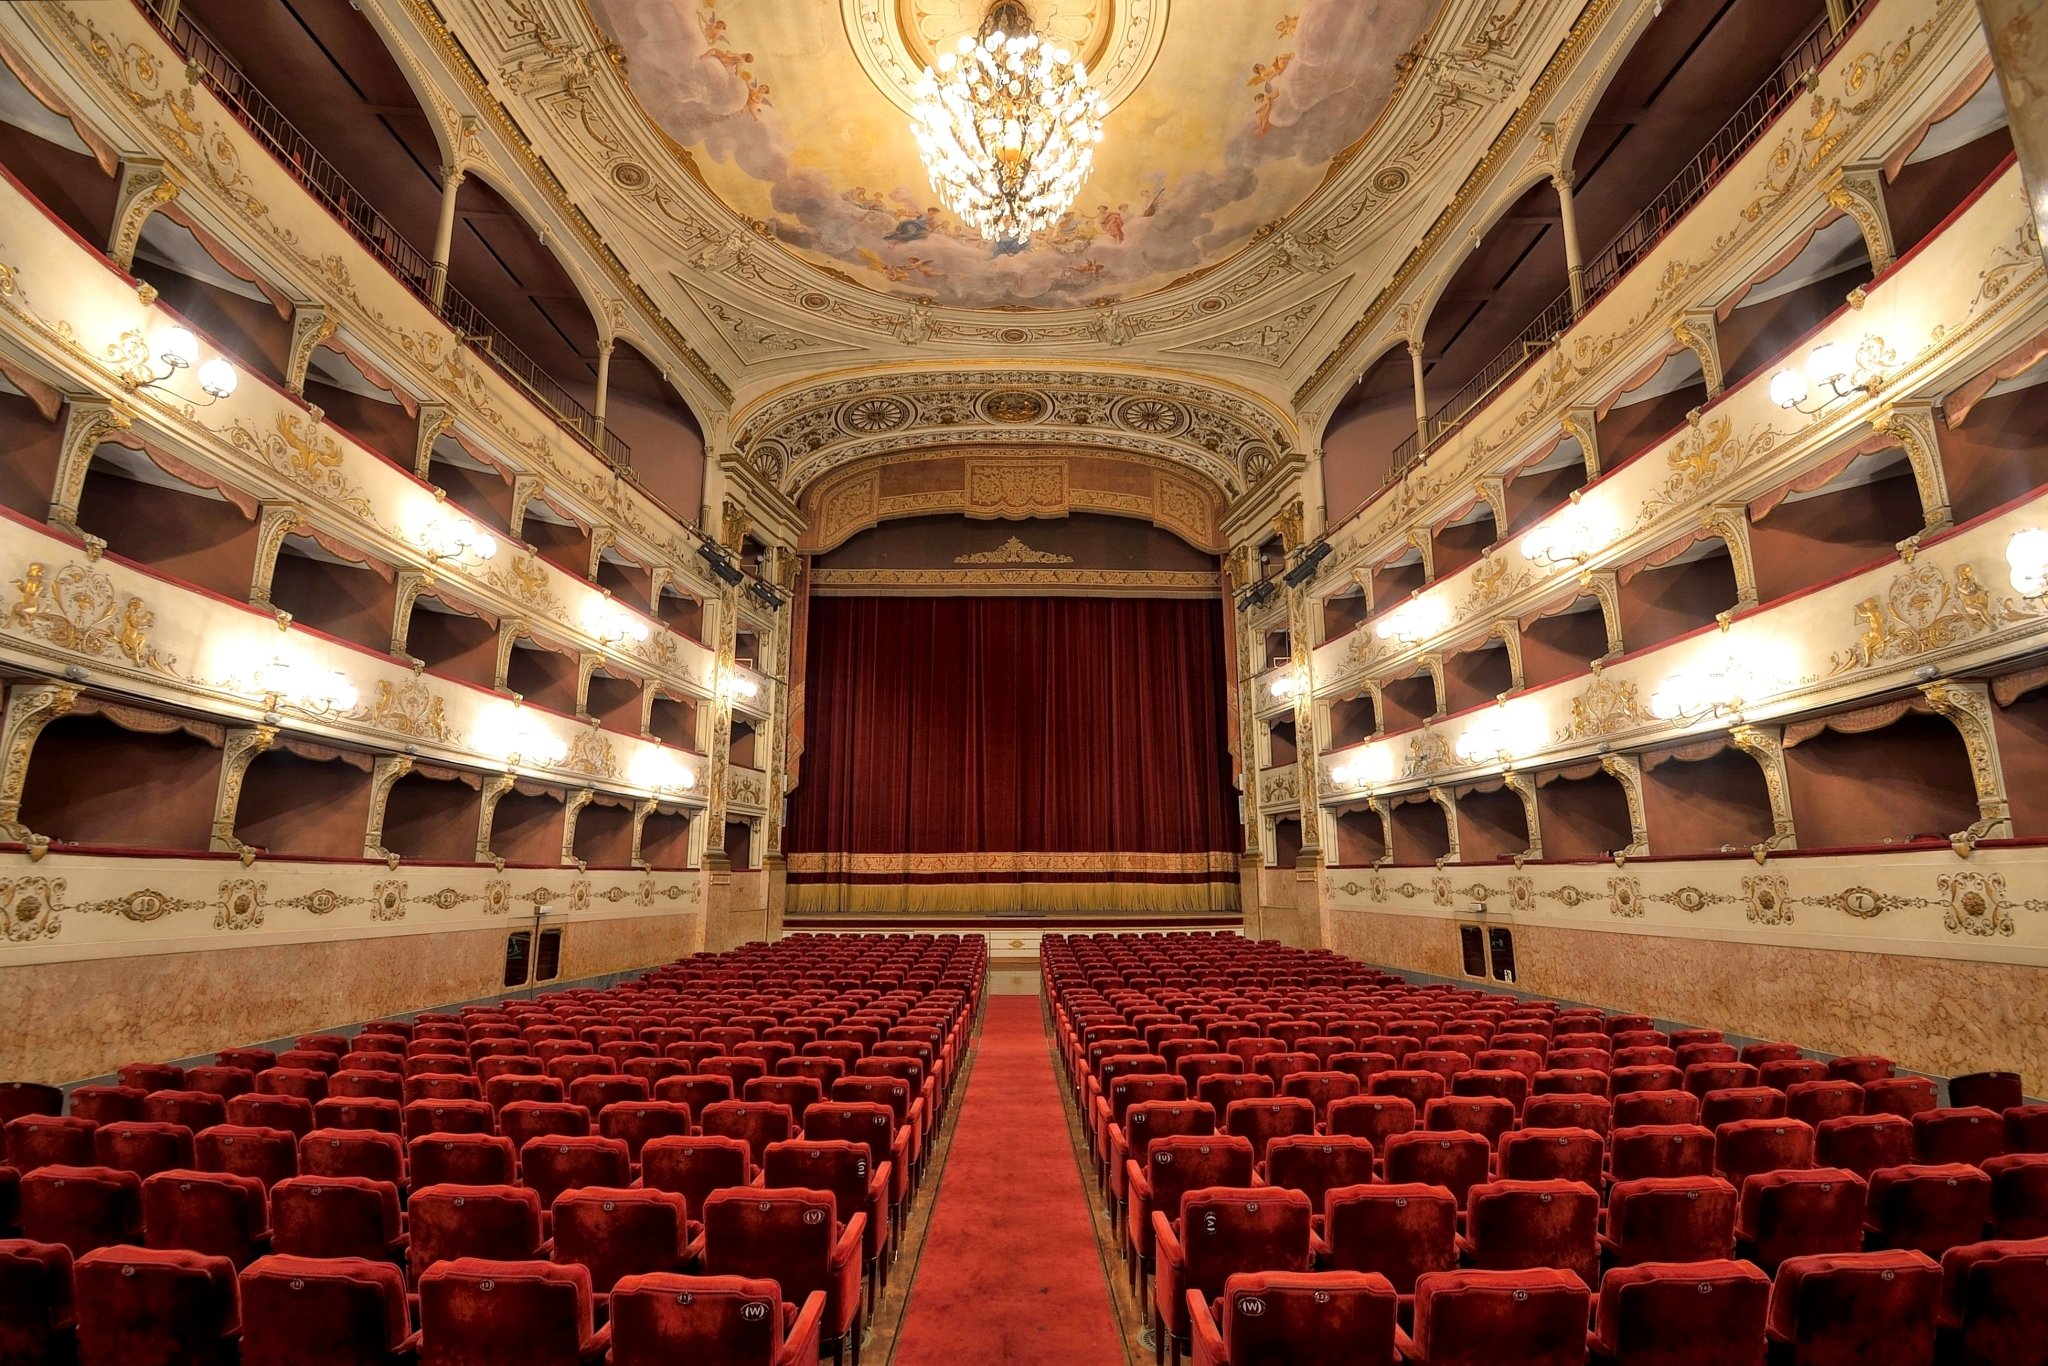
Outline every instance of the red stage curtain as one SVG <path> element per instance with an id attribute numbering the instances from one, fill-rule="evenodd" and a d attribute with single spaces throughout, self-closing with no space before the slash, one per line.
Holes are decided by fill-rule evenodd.
<path id="1" fill-rule="evenodd" d="M 1226 745 L 1223 618 L 1217 601 L 1177 599 L 825 597 L 811 602 L 805 683 L 806 764 L 793 798 L 787 833 L 791 884 L 807 884 L 1230 884 L 1234 890 L 1240 833 Z M 1039 904 L 1086 910 L 1071 896 Z M 873 896 L 839 903 L 887 908 Z M 1197 904 L 1183 894 L 1174 909 Z"/>

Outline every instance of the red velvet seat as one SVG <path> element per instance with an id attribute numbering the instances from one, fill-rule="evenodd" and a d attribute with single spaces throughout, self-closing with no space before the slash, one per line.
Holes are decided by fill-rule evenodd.
<path id="1" fill-rule="evenodd" d="M 139 1088 L 119 1085 L 85 1085 L 74 1088 L 69 1097 L 69 1113 L 76 1117 L 90 1120 L 96 1124 L 120 1121 L 133 1121 L 142 1119 L 142 1105 L 147 1093 Z"/>
<path id="2" fill-rule="evenodd" d="M 627 1100 L 612 1103 L 604 1107 L 598 1117 L 599 1132 L 604 1137 L 618 1139 L 626 1144 L 630 1161 L 637 1165 L 641 1149 L 649 1139 L 665 1136 L 688 1136 L 692 1130 L 692 1115 L 687 1105 L 674 1102 L 646 1100 Z"/>
<path id="3" fill-rule="evenodd" d="M 441 1185 L 414 1189 L 408 1204 L 408 1257 L 411 1280 L 417 1289 L 423 1272 L 438 1262 L 463 1258 L 520 1261 L 539 1257 L 542 1243 L 542 1206 L 536 1193 L 524 1187 Z"/>
<path id="4" fill-rule="evenodd" d="M 1826 1065 L 1820 1061 L 1794 1057 L 1767 1061 L 1759 1065 L 1758 1083 L 1790 1092 L 1792 1086 L 1805 1082 L 1828 1079 Z"/>
<path id="5" fill-rule="evenodd" d="M 1155 1261 L 1153 1214 L 1162 1212 L 1176 1218 L 1182 1200 L 1188 1191 L 1214 1187 L 1250 1187 L 1257 1158 L 1249 1139 L 1230 1135 L 1166 1137 L 1151 1143 L 1142 1168 L 1134 1159 L 1126 1165 L 1125 1249 L 1132 1262 L 1133 1284 L 1142 1290 L 1145 1274 Z"/>
<path id="6" fill-rule="evenodd" d="M 1267 1146 L 1265 1157 L 1254 1169 L 1253 1183 L 1300 1191 L 1309 1199 L 1311 1212 L 1321 1212 L 1328 1190 L 1370 1183 L 1374 1178 L 1375 1153 L 1369 1139 L 1327 1134 L 1323 1135 L 1288 1135 L 1274 1138 Z"/>
<path id="7" fill-rule="evenodd" d="M 519 1151 L 520 1184 L 536 1192 L 545 1211 L 562 1192 L 584 1186 L 624 1187 L 632 1183 L 631 1164 L 624 1141 L 591 1135 L 552 1135 L 530 1139 Z"/>
<path id="8" fill-rule="evenodd" d="M 1854 1055 L 1837 1057 L 1828 1061 L 1828 1073 L 1830 1077 L 1849 1080 L 1862 1084 L 1875 1080 L 1890 1078 L 1894 1072 L 1894 1065 L 1891 1059 L 1877 1055 Z"/>
<path id="9" fill-rule="evenodd" d="M 405 1099 L 403 1077 L 382 1071 L 344 1068 L 328 1079 L 327 1096 L 331 1098 L 350 1099 L 383 1099 L 402 1105 Z"/>
<path id="10" fill-rule="evenodd" d="M 587 1186 L 565 1192 L 553 1203 L 551 1257 L 555 1263 L 581 1265 L 589 1274 L 593 1293 L 602 1304 L 625 1276 L 688 1270 L 701 1250 L 694 1245 L 685 1199 L 681 1195 L 655 1190 Z"/>
<path id="11" fill-rule="evenodd" d="M 820 1326 L 826 1304 L 823 1292 L 812 1292 L 800 1307 L 780 1302 L 780 1288 L 772 1281 L 739 1277 L 654 1274 L 624 1278 L 613 1290 L 610 1304 L 611 1366 L 667 1366 L 678 1361 L 729 1362 L 736 1366 L 813 1366 L 818 1359 Z"/>
<path id="12" fill-rule="evenodd" d="M 1616 1183 L 1648 1177 L 1704 1176 L 1713 1174 L 1714 1135 L 1694 1124 L 1632 1126 L 1613 1130 L 1608 1143 L 1610 1179 Z"/>
<path id="13" fill-rule="evenodd" d="M 858 1211 L 842 1222 L 834 1218 L 832 1197 L 828 1193 L 802 1189 L 726 1190 L 714 1193 L 704 1205 L 704 1269 L 708 1275 L 750 1277 L 773 1280 L 793 1303 L 821 1291 L 826 1299 L 819 1337 L 837 1361 L 851 1342 L 857 1358 L 861 1319 L 861 1265 L 866 1216 Z"/>
<path id="14" fill-rule="evenodd" d="M 1421 1112 L 1427 1103 L 1448 1094 L 1448 1078 L 1442 1072 L 1405 1068 L 1398 1070 L 1383 1072 L 1371 1078 L 1367 1084 L 1366 1095 L 1401 1097 L 1408 1100 Z"/>
<path id="15" fill-rule="evenodd" d="M 1772 1273 L 1787 1258 L 1861 1250 L 1867 1187 L 1860 1175 L 1843 1168 L 1821 1167 L 1766 1173 L 1750 1178 L 1741 1189 L 1737 1227 L 1738 1253 Z"/>
<path id="16" fill-rule="evenodd" d="M 2000 1240 L 2026 1240 L 2048 1237 L 2048 1153 L 2013 1153 L 1989 1159 L 1983 1166 L 1993 1183 L 1992 1213 L 1995 1235 Z"/>
<path id="17" fill-rule="evenodd" d="M 888 1107 L 877 1104 L 829 1101 L 813 1106 L 806 1114 L 806 1137 L 827 1141 L 836 1139 L 861 1143 L 868 1148 L 871 1163 L 888 1163 L 890 1170 L 892 1215 L 897 1219 L 900 1233 L 902 1206 L 908 1195 L 910 1178 L 909 1130 L 897 1124 Z"/>
<path id="18" fill-rule="evenodd" d="M 277 1253 L 308 1258 L 354 1258 L 385 1262 L 402 1261 L 407 1245 L 400 1216 L 398 1187 L 392 1183 L 351 1176 L 303 1176 L 281 1181 L 271 1192 L 272 1250 Z"/>
<path id="19" fill-rule="evenodd" d="M 1949 1249 L 1941 1259 L 1943 1284 L 1937 1311 L 1938 1359 L 1953 1366 L 2037 1366 L 2048 1361 L 2048 1239 L 1978 1241 Z"/>
<path id="20" fill-rule="evenodd" d="M 683 1194 L 690 1210 L 701 1211 L 714 1191 L 746 1186 L 753 1180 L 755 1170 L 747 1144 L 743 1139 L 714 1135 L 690 1137 L 662 1137 L 649 1140 L 642 1150 L 640 1184 L 646 1188 Z"/>
<path id="21" fill-rule="evenodd" d="M 1856 1083 L 1840 1079 L 1822 1079 L 1794 1082 L 1787 1089 L 1787 1116 L 1814 1125 L 1817 1131 L 1830 1119 L 1864 1114 L 1864 1089 Z"/>
<path id="22" fill-rule="evenodd" d="M 410 1184 L 415 1189 L 440 1185 L 469 1186 L 511 1185 L 517 1175 L 517 1155 L 510 1139 L 498 1135 L 462 1133 L 434 1133 L 415 1137 L 407 1144 L 407 1167 Z"/>
<path id="23" fill-rule="evenodd" d="M 1390 1183 L 1336 1188 L 1325 1194 L 1321 1232 L 1313 1244 L 1317 1265 L 1323 1269 L 1366 1272 L 1384 1276 L 1400 1296 L 1411 1296 L 1417 1276 L 1427 1272 L 1455 1269 L 1457 1262 L 1456 1232 L 1458 1207 L 1449 1190 L 1441 1186 L 1418 1183 Z"/>
<path id="24" fill-rule="evenodd" d="M 1274 1098 L 1278 1093 L 1277 1085 L 1272 1078 L 1246 1071 L 1233 1072 L 1213 1072 L 1199 1077 L 1195 1084 L 1195 1099 L 1210 1105 L 1220 1115 L 1225 1113 L 1230 1105 L 1239 1101 Z"/>
<path id="25" fill-rule="evenodd" d="M 1524 1127 L 1538 1129 L 1587 1129 L 1605 1138 L 1612 1128 L 1612 1103 L 1603 1093 L 1558 1091 L 1533 1094 L 1524 1106 L 1522 1121 Z"/>
<path id="26" fill-rule="evenodd" d="M 698 1115 L 700 1131 L 705 1137 L 732 1137 L 747 1143 L 751 1161 L 758 1165 L 769 1144 L 790 1138 L 797 1132 L 793 1113 L 789 1105 L 760 1101 L 723 1101 L 709 1104 Z"/>
<path id="27" fill-rule="evenodd" d="M 1556 1179 L 1582 1181 L 1598 1190 L 1602 1184 L 1605 1146 L 1600 1134 L 1589 1129 L 1527 1127 L 1502 1135 L 1496 1151 L 1496 1169 L 1503 1180 L 1545 1180 Z"/>
<path id="28" fill-rule="evenodd" d="M 416 1358 L 417 1336 L 410 1333 L 404 1274 L 392 1263 L 350 1258 L 319 1258 L 274 1254 L 250 1264 L 238 1277 L 242 1321 L 241 1366 L 405 1366 Z"/>
<path id="29" fill-rule="evenodd" d="M 1952 1107 L 1922 1111 L 1910 1117 L 1914 1132 L 1916 1160 L 1922 1163 L 1944 1163 L 1957 1162 L 1980 1166 L 2004 1152 L 2004 1131 L 2000 1115 L 1987 1109 L 1972 1107 Z"/>
<path id="30" fill-rule="evenodd" d="M 588 1273 L 580 1266 L 464 1257 L 434 1265 L 418 1278 L 420 1310 L 419 1366 L 601 1366 L 609 1344 L 609 1334 L 593 1331 L 592 1295 Z"/>
<path id="31" fill-rule="evenodd" d="M 1423 1110 L 1423 1129 L 1432 1132 L 1466 1132 L 1481 1134 L 1491 1146 L 1496 1145 L 1504 1134 L 1515 1127 L 1516 1111 L 1513 1103 L 1500 1097 L 1451 1095 L 1427 1102 Z"/>
<path id="32" fill-rule="evenodd" d="M 236 1097 L 227 1103 L 224 1119 L 216 1122 L 230 1124 L 240 1127 L 284 1130 L 298 1138 L 318 1127 L 313 1102 L 301 1096 L 264 1093 L 254 1093 Z M 213 1125 L 204 1125 L 194 1131 L 200 1131 Z"/>
<path id="33" fill-rule="evenodd" d="M 298 1140 L 284 1130 L 220 1124 L 194 1137 L 194 1168 L 199 1171 L 228 1173 L 257 1179 L 267 1189 L 286 1177 L 298 1174 Z"/>
<path id="34" fill-rule="evenodd" d="M 1254 1366 L 1284 1362 L 1300 1366 L 1353 1361 L 1384 1363 L 1392 1361 L 1398 1299 L 1391 1285 L 1381 1276 L 1351 1272 L 1253 1272 L 1229 1276 L 1221 1296 L 1212 1301 L 1190 1289 L 1188 1311 L 1195 1366 Z"/>
<path id="35" fill-rule="evenodd" d="M 70 1366 L 75 1361 L 77 1316 L 73 1295 L 73 1256 L 67 1247 L 23 1239 L 0 1240 L 0 1360 L 20 1366 Z"/>
<path id="36" fill-rule="evenodd" d="M 254 1091 L 256 1072 L 248 1068 L 216 1065 L 192 1067 L 186 1070 L 184 1085 L 186 1089 L 209 1092 L 220 1096 L 225 1100 Z"/>
<path id="37" fill-rule="evenodd" d="M 270 1250 L 269 1214 L 264 1186 L 259 1179 L 226 1173 L 189 1171 L 160 1172 L 142 1182 L 142 1208 L 147 1247 L 163 1250 L 181 1249 L 229 1259 L 239 1269 Z"/>
<path id="38" fill-rule="evenodd" d="M 1615 1092 L 1612 1098 L 1612 1122 L 1615 1129 L 1655 1124 L 1698 1124 L 1703 1110 L 1700 1098 L 1679 1089 Z"/>
<path id="39" fill-rule="evenodd" d="M 1848 1168 L 1866 1179 L 1879 1168 L 1909 1164 L 1914 1158 L 1913 1132 L 1910 1121 L 1902 1117 L 1888 1114 L 1842 1116 L 1825 1121 L 1816 1128 L 1816 1154 L 1820 1165 Z"/>
<path id="40" fill-rule="evenodd" d="M 449 1133 L 491 1134 L 495 1131 L 496 1114 L 487 1102 L 476 1100 L 415 1100 L 407 1103 L 402 1112 L 401 1125 L 404 1137 L 409 1140 L 428 1134 Z"/>
<path id="41" fill-rule="evenodd" d="M 1279 1136 L 1293 1134 L 1313 1134 L 1317 1126 L 1314 1105 L 1305 1098 L 1277 1096 L 1265 1099 L 1232 1101 L 1223 1112 L 1223 1131 L 1229 1134 L 1246 1138 L 1252 1143 L 1255 1152 L 1262 1157 L 1269 1142 Z"/>
<path id="42" fill-rule="evenodd" d="M 96 1165 L 132 1172 L 139 1178 L 165 1170 L 188 1168 L 195 1166 L 195 1146 L 192 1132 L 182 1125 L 156 1121 L 120 1121 L 99 1126 L 93 1136 Z"/>
<path id="43" fill-rule="evenodd" d="M 20 1177 L 21 1229 L 24 1237 L 34 1242 L 61 1244 L 77 1257 L 100 1247 L 140 1242 L 142 1225 L 141 1180 L 134 1173 L 102 1166 L 46 1166 Z"/>
<path id="44" fill-rule="evenodd" d="M 523 1153 L 526 1145 L 534 1139 L 549 1137 L 587 1137 L 593 1128 L 590 1116 L 582 1107 L 563 1102 L 515 1101 L 505 1106 L 499 1113 L 499 1133 L 513 1143 L 516 1152 Z"/>
<path id="45" fill-rule="evenodd" d="M 1953 1107 L 1981 1107 L 2000 1114 L 2024 1103 L 2023 1079 L 2017 1072 L 1992 1070 L 1960 1075 L 1950 1079 L 1948 1084 L 1949 1104 Z"/>
<path id="46" fill-rule="evenodd" d="M 180 1066 L 158 1063 L 130 1063 L 119 1067 L 116 1074 L 120 1085 L 142 1089 L 146 1093 L 182 1089 L 184 1073 Z M 20 1104 L 19 1098 L 32 1093 L 23 1090 L 32 1083 L 0 1083 L 0 1119 L 11 1118 L 24 1113 L 61 1113 L 62 1093 L 53 1087 L 35 1087 L 33 1091 L 50 1093 L 50 1099 L 58 1108 L 14 1108 Z"/>
<path id="47" fill-rule="evenodd" d="M 313 1103 L 326 1098 L 329 1080 L 338 1058 L 322 1053 L 317 1056 L 330 1066 L 290 1066 L 283 1060 L 293 1055 L 288 1053 L 281 1056 L 280 1064 L 256 1074 L 253 1094 L 296 1097 Z"/>
<path id="48" fill-rule="evenodd" d="M 1363 1095 L 1332 1102 L 1325 1124 L 1327 1133 L 1362 1137 L 1373 1143 L 1376 1153 L 1382 1153 L 1387 1139 L 1395 1134 L 1409 1132 L 1417 1127 L 1418 1112 L 1413 1103 L 1402 1097 Z"/>
<path id="49" fill-rule="evenodd" d="M 1716 1177 L 1652 1177 L 1617 1183 L 1609 1194 L 1606 1230 L 1599 1242 L 1610 1265 L 1626 1267 L 1648 1262 L 1679 1262 L 1723 1260 L 1733 1257 L 1739 1193 L 1728 1182 Z"/>
<path id="50" fill-rule="evenodd" d="M 1787 1105 L 1785 1094 L 1773 1088 L 1752 1086 L 1714 1090 L 1701 1097 L 1701 1126 L 1716 1131 L 1722 1125 L 1743 1120 L 1785 1118 Z"/>
<path id="51" fill-rule="evenodd" d="M 1865 1114 L 1896 1114 L 1908 1118 L 1939 1107 L 1936 1085 L 1931 1079 L 1923 1077 L 1883 1077 L 1864 1082 Z"/>
<path id="52" fill-rule="evenodd" d="M 1815 1165 L 1815 1133 L 1812 1127 L 1795 1120 L 1757 1120 L 1728 1122 L 1715 1130 L 1714 1169 L 1738 1188 L 1747 1177 L 1762 1172 L 1811 1167 Z"/>
<path id="53" fill-rule="evenodd" d="M 509 1105 L 521 1101 L 544 1102 L 562 1102 L 566 1090 L 560 1081 L 552 1077 L 508 1073 L 491 1077 L 484 1082 L 484 1099 L 495 1112 L 501 1113 Z"/>
<path id="54" fill-rule="evenodd" d="M 78 1337 L 79 1366 L 237 1366 L 240 1320 L 235 1268 L 227 1259 L 181 1250 L 160 1250 L 126 1246 L 102 1248 L 80 1257 L 74 1267 L 74 1296 L 81 1307 Z"/>
<path id="55" fill-rule="evenodd" d="M 1514 1270 L 1549 1267 L 1572 1271 L 1591 1289 L 1598 1283 L 1599 1259 L 1598 1236 L 1600 1199 L 1598 1193 L 1585 1183 L 1568 1181 L 1499 1181 L 1476 1184 L 1467 1196 L 1466 1233 L 1459 1241 L 1461 1259 L 1468 1265 L 1483 1270 Z"/>
<path id="56" fill-rule="evenodd" d="M 195 1133 L 214 1124 L 228 1122 L 230 1115 L 227 1103 L 221 1097 L 205 1092 L 166 1089 L 153 1091 L 146 1095 L 143 1102 L 143 1118 L 144 1122 L 179 1124 Z"/>
<path id="57" fill-rule="evenodd" d="M 92 1120 L 75 1116 L 29 1114 L 7 1121 L 4 1130 L 6 1164 L 23 1174 L 48 1165 L 89 1166 L 94 1164 L 94 1133 L 99 1126 Z"/>
<path id="58" fill-rule="evenodd" d="M 1120 1209 L 1126 1195 L 1126 1164 L 1134 1160 L 1142 1166 L 1150 1143 L 1159 1138 L 1175 1135 L 1209 1136 L 1215 1132 L 1215 1113 L 1209 1106 L 1200 1102 L 1181 1100 L 1155 1100 L 1136 1103 L 1125 1112 L 1121 1123 L 1112 1125 L 1109 1134 L 1108 1177 L 1111 1200 Z"/>
<path id="59" fill-rule="evenodd" d="M 1189 1303 L 1192 1296 L 1207 1300 L 1221 1295 L 1230 1276 L 1245 1272 L 1309 1270 L 1312 1206 L 1300 1191 L 1255 1186 L 1230 1188 L 1213 1187 L 1191 1190 L 1183 1196 L 1179 1218 L 1170 1220 L 1162 1209 L 1152 1214 L 1156 1270 L 1153 1300 L 1153 1325 L 1164 1341 L 1170 1337 L 1173 1359 L 1177 1362 L 1190 1333 Z"/>
<path id="60" fill-rule="evenodd" d="M 398 1136 L 389 1133 L 331 1129 L 320 1129 L 299 1140 L 297 1151 L 298 1172 L 314 1176 L 357 1176 L 402 1186 L 406 1183 L 405 1146 Z"/>
<path id="61" fill-rule="evenodd" d="M 1920 1251 L 1937 1258 L 1950 1247 L 1980 1241 L 1991 1219 L 1992 1179 L 1978 1168 L 1961 1163 L 1940 1165 L 1918 1164 L 1878 1169 L 1870 1175 L 1866 1207 L 1867 1245 L 1874 1248 L 1904 1248 Z"/>
<path id="62" fill-rule="evenodd" d="M 314 1118 L 316 1128 L 372 1131 L 398 1135 L 402 1132 L 402 1107 L 396 1100 L 374 1097 L 329 1097 L 315 1103 Z"/>
<path id="63" fill-rule="evenodd" d="M 2048 1104 L 2012 1106 L 2003 1112 L 2006 1151 L 2010 1153 L 2031 1152 L 2048 1152 Z"/>
<path id="64" fill-rule="evenodd" d="M 1579 1277 L 1561 1269 L 1514 1271 L 1463 1270 L 1428 1273 L 1417 1280 L 1413 1334 L 1397 1332 L 1396 1346 L 1402 1360 L 1417 1366 L 1576 1366 L 1586 1361 L 1591 1294 Z"/>
<path id="65" fill-rule="evenodd" d="M 1358 1078 L 1346 1072 L 1327 1070 L 1308 1070 L 1290 1074 L 1281 1083 L 1281 1096 L 1308 1099 L 1313 1106 L 1318 1123 L 1326 1123 L 1329 1106 L 1334 1102 L 1361 1094 L 1361 1084 Z"/>
<path id="66" fill-rule="evenodd" d="M 1676 1264 L 1654 1262 L 1617 1268 L 1604 1275 L 1588 1350 L 1596 1366 L 1727 1366 L 1760 1362 L 1764 1356 L 1771 1280 L 1750 1263 L 1723 1259 L 1698 1259 Z"/>
<path id="67" fill-rule="evenodd" d="M 1790 1258 L 1777 1269 L 1766 1327 L 1775 1365 L 1780 1356 L 1792 1366 L 1923 1366 L 1932 1359 L 1942 1272 L 1933 1260 L 1918 1251 L 1898 1250 L 1855 1254 L 1833 1254 Z"/>
<path id="68" fill-rule="evenodd" d="M 1471 1188 L 1489 1179 L 1491 1151 L 1484 1135 L 1453 1131 L 1415 1131 L 1390 1137 L 1382 1153 L 1384 1178 L 1391 1183 L 1418 1183 L 1444 1186 L 1461 1209 Z"/>
<path id="69" fill-rule="evenodd" d="M 1761 1042 L 1744 1045 L 1740 1051 L 1740 1060 L 1760 1067 L 1772 1061 L 1789 1060 L 1799 1060 L 1803 1057 L 1798 1045 L 1787 1042 Z"/>
<path id="70" fill-rule="evenodd" d="M 834 1196 L 836 1214 L 844 1220 L 859 1211 L 867 1216 L 863 1239 L 863 1255 L 870 1279 L 871 1294 L 878 1288 L 879 1270 L 885 1264 L 892 1232 L 890 1213 L 891 1170 L 888 1162 L 873 1163 L 868 1144 L 842 1140 L 823 1141 L 807 1137 L 769 1145 L 762 1166 L 762 1184 L 769 1188 L 796 1188 L 826 1191 Z"/>

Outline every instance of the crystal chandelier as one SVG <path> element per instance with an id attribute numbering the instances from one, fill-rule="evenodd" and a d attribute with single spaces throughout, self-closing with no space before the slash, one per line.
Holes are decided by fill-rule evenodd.
<path id="1" fill-rule="evenodd" d="M 1094 145 L 1102 139 L 1103 95 L 1088 86 L 1085 65 L 1070 51 L 1040 39 L 1019 0 L 996 0 L 975 37 L 961 36 L 956 52 L 940 54 L 936 70 L 927 67 L 916 89 L 917 104 L 912 127 L 933 187 L 946 206 L 988 241 L 1019 243 L 1058 223 L 1091 170 Z"/>

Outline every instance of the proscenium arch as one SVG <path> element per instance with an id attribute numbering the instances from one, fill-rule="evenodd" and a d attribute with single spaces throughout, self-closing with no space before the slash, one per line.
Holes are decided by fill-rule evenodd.
<path id="1" fill-rule="evenodd" d="M 938 369 L 908 365 L 844 371 L 783 387 L 754 401 L 733 423 L 737 454 L 793 500 L 832 470 L 868 459 L 944 445 L 1061 445 L 1160 458 L 1180 465 L 1235 496 L 1261 483 L 1297 446 L 1297 425 L 1292 416 L 1243 388 L 1209 378 L 1137 367 L 1076 369 L 958 365 Z"/>

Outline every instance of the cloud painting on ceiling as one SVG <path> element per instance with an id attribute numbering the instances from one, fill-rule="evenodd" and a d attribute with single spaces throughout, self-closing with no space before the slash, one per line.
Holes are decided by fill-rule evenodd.
<path id="1" fill-rule="evenodd" d="M 1397 84 L 1396 61 L 1426 33 L 1438 0 L 1132 0 L 1040 0 L 1031 7 L 1042 26 L 1084 51 L 1117 48 L 1115 27 L 1149 19 L 1163 24 L 1147 67 L 1108 116 L 1093 173 L 1060 227 L 1024 246 L 984 242 L 937 205 L 903 111 L 858 59 L 856 23 L 901 25 L 905 51 L 921 58 L 949 23 L 971 28 L 977 8 L 960 0 L 854 0 L 850 5 L 785 0 L 587 0 L 597 21 L 621 47 L 632 92 L 704 182 L 731 207 L 816 264 L 869 287 L 965 307 L 1064 307 L 1140 296 L 1226 258 L 1300 205 L 1385 111 Z"/>

